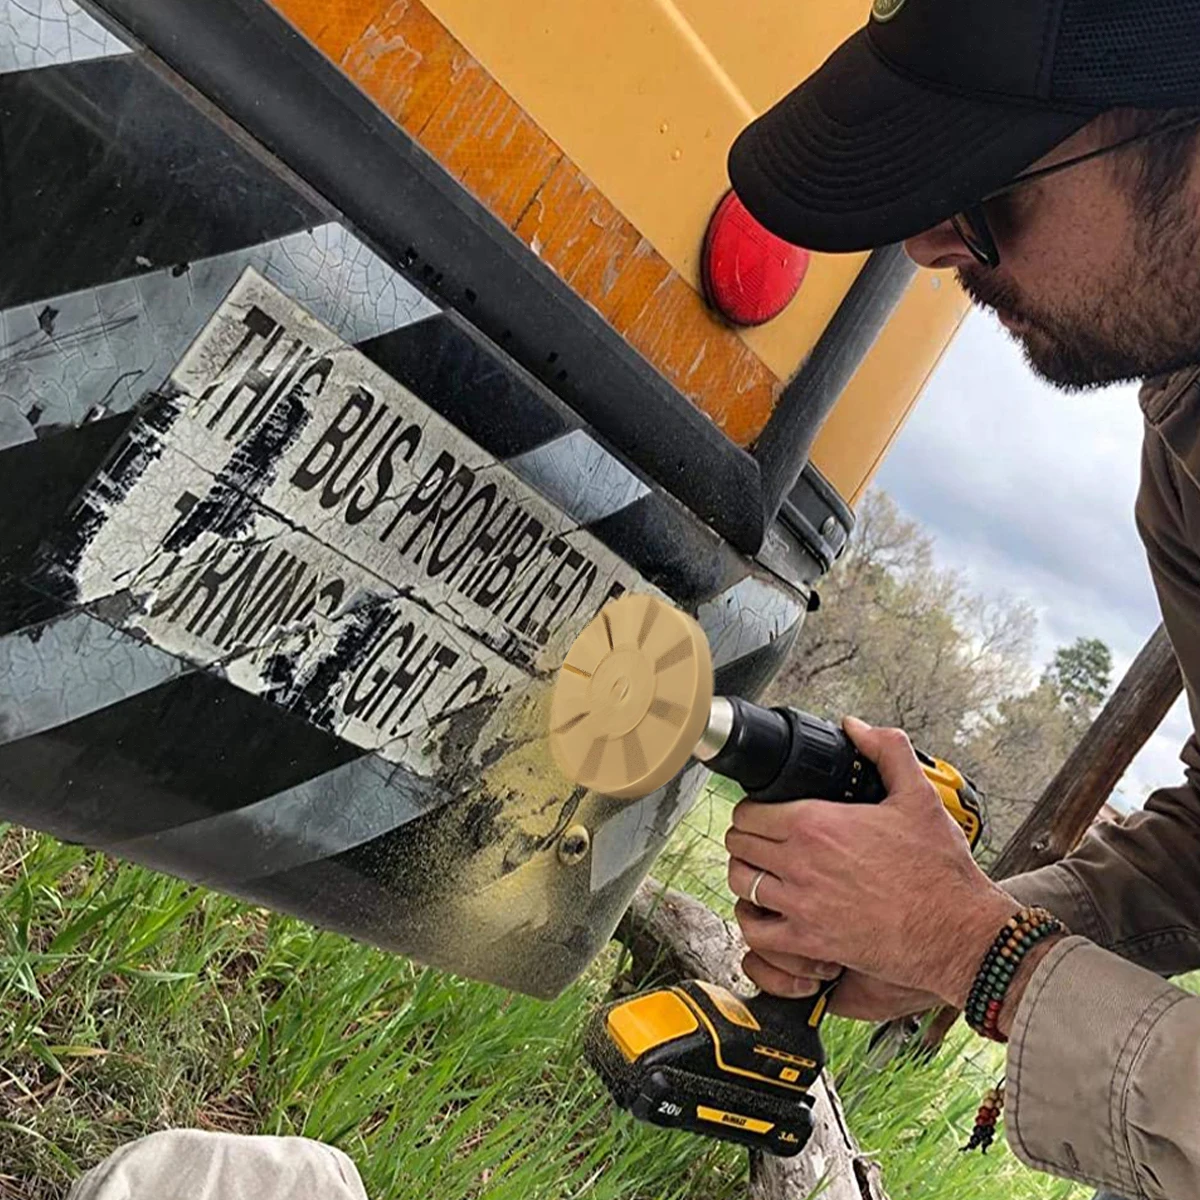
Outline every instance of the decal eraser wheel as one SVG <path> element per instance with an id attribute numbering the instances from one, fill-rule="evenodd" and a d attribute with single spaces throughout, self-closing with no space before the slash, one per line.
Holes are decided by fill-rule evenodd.
<path id="1" fill-rule="evenodd" d="M 703 630 L 693 618 L 660 599 L 644 595 L 626 595 L 606 605 L 574 642 L 560 671 L 551 703 L 550 746 L 557 765 L 571 780 L 603 794 L 626 799 L 642 798 L 668 782 L 686 765 L 709 721 L 714 687 L 711 655 Z"/>

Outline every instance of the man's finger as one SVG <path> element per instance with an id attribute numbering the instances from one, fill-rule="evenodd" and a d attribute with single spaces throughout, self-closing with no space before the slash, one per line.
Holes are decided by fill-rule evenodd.
<path id="1" fill-rule="evenodd" d="M 732 826 L 745 833 L 779 842 L 785 841 L 788 834 L 787 810 L 792 806 L 788 803 L 759 803 L 744 799 L 734 806 L 731 818 Z M 798 796 L 797 800 L 805 799 Z"/>
<path id="2" fill-rule="evenodd" d="M 838 978 L 844 970 L 836 963 L 809 958 L 780 951 L 759 949 L 754 952 L 777 970 L 796 977 L 808 979 L 831 980 Z"/>
<path id="3" fill-rule="evenodd" d="M 744 832 L 732 826 L 726 833 L 724 841 L 730 856 L 741 860 L 756 868 L 764 869 L 777 876 L 781 875 L 789 860 L 784 844 Z"/>
<path id="4" fill-rule="evenodd" d="M 746 899 L 739 899 L 734 908 L 734 916 L 740 927 L 747 945 L 758 951 L 794 953 L 798 933 L 778 911 L 755 906 Z M 760 884 L 759 897 L 761 902 L 764 887 Z"/>
<path id="5" fill-rule="evenodd" d="M 875 728 L 856 718 L 848 716 L 843 719 L 844 730 L 861 752 L 877 766 L 889 794 L 915 790 L 930 786 L 908 738 L 902 730 Z"/>
<path id="6" fill-rule="evenodd" d="M 727 871 L 727 881 L 730 891 L 753 910 L 757 909 L 761 913 L 764 909 L 774 917 L 778 910 L 772 908 L 772 898 L 779 898 L 782 886 L 778 877 L 763 869 L 750 864 L 736 857 L 731 857 Z"/>
<path id="7" fill-rule="evenodd" d="M 798 977 L 780 970 L 754 951 L 749 951 L 743 960 L 743 971 L 760 989 L 773 995 L 785 998 L 801 998 L 815 995 L 821 986 L 820 979 Z"/>

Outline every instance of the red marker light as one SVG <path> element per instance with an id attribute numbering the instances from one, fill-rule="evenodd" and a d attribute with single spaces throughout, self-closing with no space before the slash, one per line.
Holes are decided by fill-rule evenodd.
<path id="1" fill-rule="evenodd" d="M 709 222 L 702 251 L 701 276 L 705 297 L 710 306 L 732 324 L 742 327 L 761 325 L 779 315 L 796 295 L 804 279 L 811 257 L 810 252 L 780 239 L 757 222 L 731 189 L 726 193 Z"/>

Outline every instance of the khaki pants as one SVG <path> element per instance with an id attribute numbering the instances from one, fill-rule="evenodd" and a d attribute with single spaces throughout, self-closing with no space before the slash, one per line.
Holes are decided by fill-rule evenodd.
<path id="1" fill-rule="evenodd" d="M 341 1150 L 308 1139 L 291 1137 L 241 1136 L 181 1129 L 160 1132 L 125 1145 L 75 1183 L 67 1200 L 368 1200 L 362 1183 L 353 1162 Z"/>

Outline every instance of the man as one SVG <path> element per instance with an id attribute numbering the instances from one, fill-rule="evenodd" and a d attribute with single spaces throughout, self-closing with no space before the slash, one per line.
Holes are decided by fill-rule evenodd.
<path id="1" fill-rule="evenodd" d="M 954 271 L 973 301 L 999 315 L 1038 373 L 1063 388 L 1082 389 L 1133 378 L 1144 381 L 1143 478 L 1135 510 L 1166 625 L 1185 678 L 1194 723 L 1200 720 L 1200 0 L 876 0 L 870 21 L 810 79 L 742 133 L 729 156 L 733 187 L 756 219 L 786 240 L 823 251 L 859 251 L 902 241 L 917 264 Z M 1064 863 L 995 885 L 970 860 L 963 839 L 925 781 L 904 734 L 847 720 L 847 732 L 880 767 L 891 796 L 878 810 L 811 802 L 784 806 L 738 805 L 727 840 L 730 881 L 747 944 L 746 972 L 766 991 L 804 996 L 845 967 L 831 1011 L 868 1021 L 900 1016 L 945 1002 L 963 1008 L 982 961 L 1005 921 L 1021 906 L 1041 904 L 1071 931 L 1044 939 L 1022 960 L 999 1009 L 999 1032 L 1008 1039 L 1006 1137 L 1028 1165 L 1131 1197 L 1200 1197 L 1200 1002 L 1162 979 L 1200 966 L 1200 745 L 1193 735 L 1183 752 L 1188 785 L 1157 791 L 1126 825 L 1099 825 Z"/>

